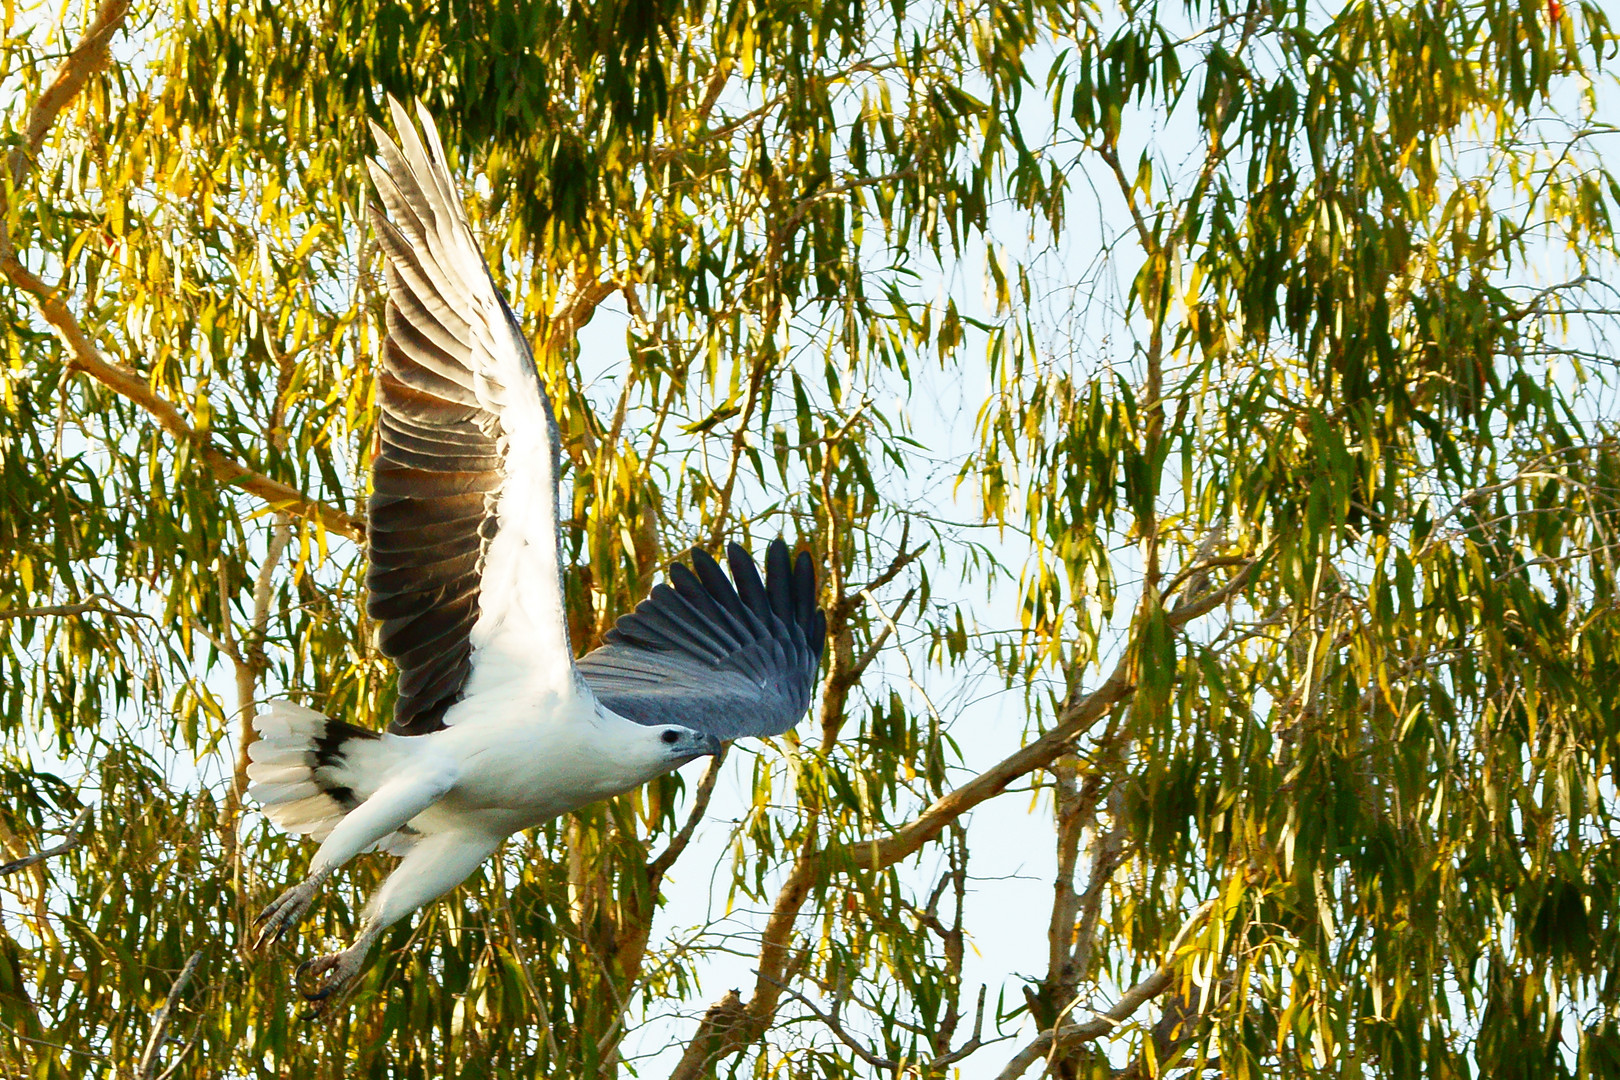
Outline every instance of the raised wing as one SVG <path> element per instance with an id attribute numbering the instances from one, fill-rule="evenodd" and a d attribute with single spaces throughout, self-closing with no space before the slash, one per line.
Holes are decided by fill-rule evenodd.
<path id="1" fill-rule="evenodd" d="M 726 551 L 732 579 L 728 579 L 714 559 L 696 548 L 691 551 L 692 570 L 678 563 L 670 567 L 670 584 L 661 584 L 631 613 L 621 617 L 605 637 L 605 644 L 578 660 L 578 669 L 602 705 L 644 726 L 672 722 L 725 739 L 779 734 L 792 727 L 807 713 L 826 635 L 826 615 L 815 606 L 816 581 L 808 554 L 801 553 L 792 567 L 786 544 L 778 538 L 769 545 L 764 581 L 748 553 L 734 543 Z"/>
<path id="2" fill-rule="evenodd" d="M 385 212 L 373 205 L 372 220 L 387 261 L 387 334 L 376 391 L 380 417 L 368 519 L 370 616 L 379 624 L 380 648 L 399 668 L 398 702 L 390 731 L 411 736 L 443 728 L 445 711 L 471 689 L 513 682 L 571 685 L 574 677 L 564 615 L 557 517 L 558 442 L 554 417 L 522 331 L 489 274 L 456 193 L 436 130 L 425 110 L 417 106 L 427 143 L 419 139 L 405 109 L 390 99 L 399 145 L 373 124 L 379 157 L 370 166 Z"/>

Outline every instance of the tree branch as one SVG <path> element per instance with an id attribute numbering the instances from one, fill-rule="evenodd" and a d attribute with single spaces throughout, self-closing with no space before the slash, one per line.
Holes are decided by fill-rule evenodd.
<path id="1" fill-rule="evenodd" d="M 1135 648 L 1128 648 L 1102 685 L 1065 707 L 1053 729 L 932 803 L 912 821 L 884 837 L 842 844 L 816 851 L 805 845 L 779 894 L 762 938 L 759 967 L 771 976 L 761 976 L 746 1007 L 733 991 L 708 1011 L 671 1076 L 671 1080 L 696 1080 L 716 1059 L 737 1051 L 764 1032 L 773 1016 L 779 993 L 770 981 L 781 976 L 793 924 L 814 883 L 825 874 L 849 869 L 882 870 L 915 853 L 969 810 L 1000 793 L 1018 779 L 1057 760 L 1077 738 L 1134 692 Z M 1222 602 L 1244 585 L 1263 558 L 1264 552 L 1224 586 L 1196 602 L 1181 605 L 1165 617 L 1173 630 Z"/>
<path id="2" fill-rule="evenodd" d="M 4 877 L 21 870 L 70 851 L 79 846 L 82 841 L 82 830 L 92 814 L 92 806 L 83 807 L 70 825 L 62 841 L 56 845 L 6 863 L 0 866 L 0 877 Z"/>
<path id="3" fill-rule="evenodd" d="M 252 722 L 260 683 L 268 666 L 265 641 L 268 631 L 274 574 L 291 541 L 292 529 L 289 514 L 277 511 L 270 530 L 266 553 L 255 582 L 251 622 L 238 650 L 230 655 L 233 663 L 241 731 L 230 789 L 227 793 L 221 820 L 222 839 L 229 861 L 234 862 L 237 850 L 236 841 L 237 821 L 249 781 L 247 773 L 251 760 L 249 750 L 259 735 Z M 229 607 L 222 595 L 222 616 L 229 623 Z"/>
<path id="4" fill-rule="evenodd" d="M 272 507 L 314 522 L 325 529 L 360 541 L 365 536 L 364 521 L 335 506 L 311 498 L 295 488 L 241 464 L 214 445 L 208 435 L 194 427 L 175 405 L 157 393 L 145 377 L 103 355 L 58 295 L 56 289 L 30 273 L 9 251 L 0 255 L 0 271 L 35 298 L 35 307 L 74 354 L 71 364 L 147 412 L 165 431 L 192 448 L 194 454 L 218 480 L 261 498 Z"/>
<path id="5" fill-rule="evenodd" d="M 276 507 L 317 522 L 324 528 L 358 539 L 364 537 L 364 522 L 338 508 L 311 499 L 296 489 L 240 464 L 216 446 L 206 433 L 196 429 L 173 403 L 160 396 L 145 377 L 103 355 L 60 296 L 60 287 L 46 282 L 23 266 L 3 223 L 8 207 L 0 194 L 0 271 L 15 285 L 32 296 L 37 311 L 74 355 L 71 364 L 148 412 L 166 431 L 191 447 L 198 459 L 222 482 L 240 488 Z M 92 73 L 106 61 L 111 37 L 122 25 L 130 6 L 129 0 L 104 0 L 88 30 L 57 71 L 29 112 L 25 142 L 14 150 L 9 161 L 13 190 L 20 189 L 39 150 L 62 111 L 71 103 Z"/>
<path id="6" fill-rule="evenodd" d="M 926 1075 L 965 1058 L 985 1045 L 982 1032 L 987 987 L 982 984 L 978 996 L 974 1032 L 970 1039 L 957 1049 L 947 1051 L 931 1061 L 915 1063 L 878 1056 L 853 1037 L 843 1026 L 839 1018 L 842 999 L 835 995 L 830 1013 L 823 1011 L 806 996 L 781 982 L 756 971 L 756 975 L 771 982 L 782 992 L 802 1004 L 819 1020 L 847 1047 L 863 1060 L 876 1068 L 893 1071 L 898 1078 L 904 1072 Z"/>
<path id="7" fill-rule="evenodd" d="M 1078 763 L 1072 754 L 1065 753 L 1052 766 L 1056 822 L 1057 868 L 1054 878 L 1054 897 L 1048 928 L 1048 974 L 1041 989 L 1049 1007 L 1058 1008 L 1050 996 L 1054 990 L 1066 1000 L 1071 997 L 1073 941 L 1079 910 L 1079 897 L 1074 887 L 1074 878 L 1082 833 L 1090 822 L 1092 807 L 1082 798 L 1078 775 Z M 1026 997 L 1034 994 L 1033 988 L 1026 988 Z"/>
<path id="8" fill-rule="evenodd" d="M 824 1012 L 804 995 L 776 979 L 756 970 L 754 974 L 772 984 L 779 990 L 804 1006 L 819 1020 L 847 1047 L 863 1060 L 874 1067 L 899 1072 L 902 1062 L 876 1055 L 849 1034 L 840 1021 L 838 1015 L 842 1002 L 835 994 L 831 1013 Z"/>
<path id="9" fill-rule="evenodd" d="M 648 871 L 653 890 L 657 889 L 662 877 L 680 856 L 688 845 L 698 824 L 705 814 L 729 748 L 725 746 L 720 753 L 713 756 L 699 783 L 688 818 L 666 848 L 648 864 Z"/>
<path id="10" fill-rule="evenodd" d="M 732 437 L 727 474 L 716 501 L 717 508 L 710 532 L 709 548 L 718 548 L 730 510 L 731 501 L 743 454 L 747 445 L 747 431 L 760 397 L 764 379 L 770 367 L 770 355 L 766 353 L 757 359 L 750 374 L 745 400 Z"/>
<path id="11" fill-rule="evenodd" d="M 87 78 L 105 62 L 112 37 L 122 25 L 131 5 L 130 0 L 103 0 L 90 26 L 54 74 L 50 82 L 33 105 L 25 129 L 25 142 L 13 150 L 10 162 L 13 187 L 19 187 L 29 167 L 29 158 L 37 153 L 61 112 L 78 94 Z M 0 207 L 4 196 L 0 195 Z"/>
<path id="12" fill-rule="evenodd" d="M 136 1074 L 139 1080 L 150 1080 L 157 1065 L 158 1057 L 168 1027 L 181 995 L 192 978 L 203 955 L 200 950 L 192 954 L 185 964 L 154 1019 L 154 1026 L 138 1064 Z"/>
<path id="13" fill-rule="evenodd" d="M 1105 1036 L 1127 1020 L 1145 1003 L 1163 992 L 1173 981 L 1176 954 L 1197 924 L 1214 908 L 1216 901 L 1212 899 L 1196 909 L 1179 930 L 1166 953 L 1166 960 L 1155 971 L 1125 992 L 1112 1008 L 1085 1021 L 1042 1032 L 1013 1058 L 998 1076 L 996 1080 L 1016 1080 L 1033 1064 L 1054 1050 L 1066 1049 Z"/>
<path id="14" fill-rule="evenodd" d="M 1084 977 L 1090 961 L 1105 888 L 1124 857 L 1124 828 L 1118 804 L 1120 792 L 1117 787 L 1111 794 L 1110 811 L 1112 822 L 1107 832 L 1096 836 L 1092 848 L 1092 863 L 1086 888 L 1077 899 L 1074 946 L 1067 961 L 1074 982 Z"/>
<path id="15" fill-rule="evenodd" d="M 582 274 L 574 280 L 573 294 L 556 307 L 547 322 L 541 347 L 548 351 L 561 346 L 574 339 L 578 332 L 593 316 L 598 306 L 619 287 L 615 281 Z"/>
<path id="16" fill-rule="evenodd" d="M 0 620 L 42 617 L 69 617 L 82 614 L 93 613 L 144 620 L 155 623 L 160 621 L 149 614 L 128 607 L 104 595 L 96 594 L 91 599 L 78 603 L 9 609 L 0 609 Z"/>
<path id="17" fill-rule="evenodd" d="M 778 1000 L 780 980 L 786 969 L 791 931 L 819 870 L 819 861 L 808 847 L 799 855 L 776 901 L 762 937 L 755 989 L 746 1007 L 735 989 L 706 1011 L 698 1029 L 671 1074 L 671 1080 L 697 1080 L 718 1060 L 759 1038 L 774 1016 Z"/>
<path id="18" fill-rule="evenodd" d="M 910 856 L 968 810 L 1005 790 L 1010 784 L 1038 768 L 1051 764 L 1069 748 L 1070 742 L 1133 692 L 1136 686 L 1127 673 L 1134 659 L 1127 655 L 1103 684 L 1063 712 L 1057 725 L 1040 738 L 1018 750 L 989 769 L 935 801 L 914 820 L 883 839 L 856 842 L 828 849 L 823 859 L 832 865 L 847 859 L 862 869 L 882 869 Z"/>

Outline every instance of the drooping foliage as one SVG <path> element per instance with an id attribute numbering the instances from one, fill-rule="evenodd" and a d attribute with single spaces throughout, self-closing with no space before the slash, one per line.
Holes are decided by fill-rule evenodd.
<path id="1" fill-rule="evenodd" d="M 32 1076 L 793 1074 L 1133 1076 L 1617 1076 L 1620 744 L 1620 463 L 1611 332 L 1617 299 L 1614 33 L 1601 6 L 1462 0 L 1333 3 L 597 3 L 104 4 L 5 11 L 0 458 L 0 844 L 10 858 L 48 851 L 85 806 L 89 823 L 53 854 L 0 874 L 0 1073 Z M 351 1007 L 331 1024 L 298 1020 L 291 952 L 245 953 L 249 920 L 308 856 L 241 803 L 243 716 L 283 693 L 356 723 L 382 726 L 394 692 L 362 614 L 362 531 L 382 293 L 364 163 L 387 94 L 420 99 L 438 117 L 493 271 L 529 327 L 564 430 L 571 638 L 588 649 L 684 549 L 783 536 L 816 560 L 832 634 L 814 716 L 799 732 L 513 840 L 478 879 L 391 935 Z M 350 931 L 381 857 L 329 891 L 296 950 Z M 1028 951 L 1014 962 L 977 948 L 1021 933 Z M 992 884 L 1011 858 L 1045 880 Z M 991 807 L 1028 807 L 1017 830 Z"/>

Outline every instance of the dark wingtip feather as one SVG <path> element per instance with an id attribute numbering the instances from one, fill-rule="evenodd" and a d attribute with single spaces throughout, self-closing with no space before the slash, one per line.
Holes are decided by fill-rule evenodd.
<path id="1" fill-rule="evenodd" d="M 808 551 L 801 551 L 796 559 L 794 578 L 794 621 L 802 627 L 808 627 L 811 614 L 814 608 L 816 586 L 814 569 Z"/>
<path id="2" fill-rule="evenodd" d="M 691 568 L 671 566 L 668 584 L 656 587 L 634 614 L 621 619 L 602 647 L 581 658 L 579 670 L 602 704 L 637 723 L 655 725 L 675 720 L 722 738 L 781 734 L 803 718 L 813 696 L 815 673 L 823 656 L 827 622 L 817 605 L 815 564 L 808 553 L 796 555 L 780 537 L 765 550 L 764 570 L 739 543 L 726 545 L 726 571 L 712 556 L 695 548 L 688 553 Z"/>
<path id="3" fill-rule="evenodd" d="M 749 553 L 738 544 L 733 542 L 727 545 L 727 560 L 735 587 L 745 607 L 759 615 L 763 615 L 772 609 L 765 582 L 761 579 L 758 569 Z"/>
<path id="4" fill-rule="evenodd" d="M 684 564 L 677 562 L 670 565 L 668 571 L 669 579 L 676 590 L 689 600 L 693 598 L 694 592 L 702 592 L 706 597 L 707 591 L 695 573 Z"/>
<path id="5" fill-rule="evenodd" d="M 788 549 L 784 541 L 779 537 L 768 545 L 766 555 L 766 589 L 769 595 L 772 610 L 779 619 L 788 624 L 793 618 L 792 579 Z"/>
<path id="6" fill-rule="evenodd" d="M 706 584 L 711 575 L 720 571 L 719 563 L 703 549 L 695 546 L 688 551 L 688 558 L 701 579 L 705 580 Z"/>

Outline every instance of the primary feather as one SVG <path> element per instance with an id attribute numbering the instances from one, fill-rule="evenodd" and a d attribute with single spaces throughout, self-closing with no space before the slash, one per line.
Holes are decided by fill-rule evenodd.
<path id="1" fill-rule="evenodd" d="M 639 724 L 677 723 L 724 739 L 780 734 L 795 725 L 808 709 L 825 637 L 825 615 L 814 607 L 814 575 L 808 554 L 801 552 L 796 569 L 789 570 L 787 546 L 779 538 L 768 547 L 766 580 L 762 582 L 749 554 L 733 543 L 726 552 L 735 586 L 711 557 L 699 549 L 691 551 L 693 570 L 676 563 L 670 570 L 670 584 L 658 585 L 633 613 L 621 617 L 605 637 L 605 644 L 579 660 L 579 669 L 600 703 Z"/>

